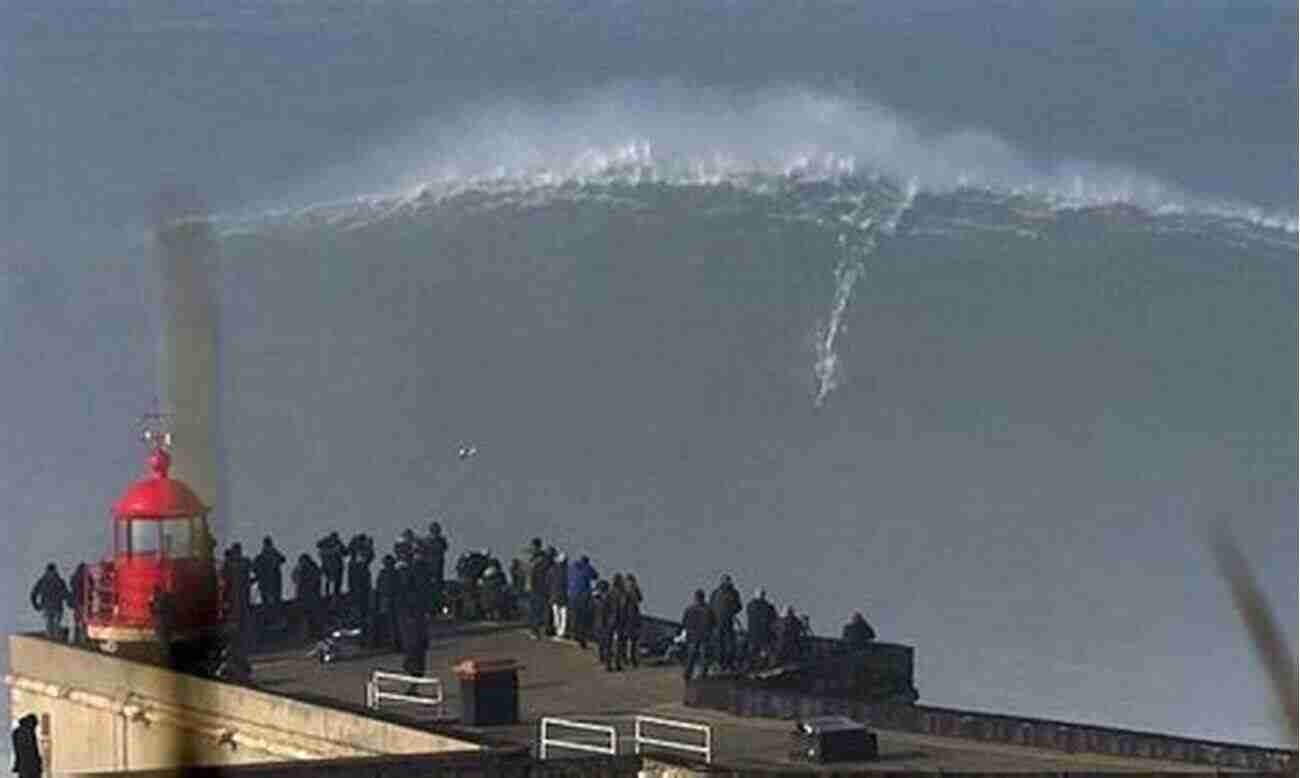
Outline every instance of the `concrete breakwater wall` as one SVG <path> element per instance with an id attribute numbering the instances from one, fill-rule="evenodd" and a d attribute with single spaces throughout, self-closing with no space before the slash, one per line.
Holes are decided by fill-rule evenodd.
<path id="1" fill-rule="evenodd" d="M 828 695 L 807 694 L 796 690 L 774 689 L 742 678 L 705 678 L 686 685 L 685 705 L 723 711 L 734 715 L 796 720 L 822 716 L 840 715 L 882 729 L 1001 743 L 1066 752 L 1172 760 L 1217 767 L 1275 771 L 1294 771 L 1298 764 L 1296 751 L 1212 741 L 1110 727 L 913 704 L 876 703 Z"/>
<path id="2" fill-rule="evenodd" d="M 264 691 L 179 673 L 155 665 L 132 661 L 31 636 L 14 635 L 10 636 L 10 670 L 5 679 L 14 713 L 33 713 L 42 719 L 49 768 L 55 772 L 163 768 L 184 765 L 254 763 L 274 761 L 480 750 L 480 745 L 369 716 L 302 701 Z"/>

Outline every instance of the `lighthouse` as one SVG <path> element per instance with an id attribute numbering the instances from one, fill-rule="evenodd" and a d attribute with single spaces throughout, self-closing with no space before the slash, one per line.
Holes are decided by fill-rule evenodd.
<path id="1" fill-rule="evenodd" d="M 217 575 L 213 558 L 215 542 L 207 520 L 210 509 L 187 483 L 171 477 L 170 433 L 146 429 L 143 437 L 152 448 L 146 460 L 146 475 L 128 485 L 110 509 L 111 543 L 106 559 L 94 567 L 93 584 L 86 593 L 89 602 L 83 603 L 88 638 L 102 650 L 146 656 L 169 655 L 175 645 L 199 644 L 215 636 L 220 628 Z"/>

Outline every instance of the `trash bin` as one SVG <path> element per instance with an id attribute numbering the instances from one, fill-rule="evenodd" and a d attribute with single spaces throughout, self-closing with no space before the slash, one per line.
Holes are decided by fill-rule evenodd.
<path id="1" fill-rule="evenodd" d="M 472 726 L 486 726 L 516 724 L 519 720 L 518 683 L 518 670 L 523 668 L 512 659 L 494 660 L 467 659 L 455 665 L 454 671 L 460 682 L 462 713 L 462 723 Z"/>

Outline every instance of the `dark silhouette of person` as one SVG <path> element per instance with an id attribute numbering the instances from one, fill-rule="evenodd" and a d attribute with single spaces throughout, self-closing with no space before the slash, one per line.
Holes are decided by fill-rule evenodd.
<path id="1" fill-rule="evenodd" d="M 635 575 L 629 573 L 624 576 L 624 598 L 623 617 L 624 631 L 620 649 L 624 656 L 625 661 L 633 667 L 639 667 L 640 642 L 641 624 L 641 604 L 643 600 L 643 596 Z"/>
<path id="2" fill-rule="evenodd" d="M 612 670 L 611 658 L 615 627 L 614 623 L 614 615 L 616 607 L 609 583 L 605 581 L 598 581 L 592 597 L 593 632 L 597 642 L 598 663 L 605 665 L 607 670 Z"/>
<path id="3" fill-rule="evenodd" d="M 406 674 L 414 676 L 423 676 L 428 645 L 429 580 L 427 563 L 418 551 L 415 561 L 411 566 L 404 566 L 400 573 L 400 595 L 398 607 L 401 648 L 404 654 L 403 669 Z"/>
<path id="4" fill-rule="evenodd" d="M 39 778 L 43 773 L 43 761 L 39 750 L 37 734 L 38 716 L 29 713 L 20 718 L 11 735 L 14 761 L 13 771 L 21 778 Z"/>
<path id="5" fill-rule="evenodd" d="M 282 576 L 282 568 L 287 558 L 275 547 L 271 536 L 266 536 L 264 540 L 262 549 L 253 560 L 252 567 L 261 601 L 274 617 L 278 613 L 282 600 L 283 585 Z"/>
<path id="6" fill-rule="evenodd" d="M 865 649 L 876 638 L 876 633 L 860 612 L 855 612 L 847 625 L 842 630 L 842 643 L 845 648 L 851 651 Z"/>
<path id="7" fill-rule="evenodd" d="M 528 593 L 529 622 L 533 637 L 540 640 L 543 636 L 547 621 L 547 585 L 549 572 L 552 560 L 542 548 L 540 539 L 534 538 L 531 548 L 532 557 L 525 565 L 527 576 L 526 588 Z"/>
<path id="8" fill-rule="evenodd" d="M 324 593 L 324 598 L 332 604 L 337 600 L 342 593 L 343 561 L 346 550 L 337 531 L 331 533 L 317 543 L 318 553 L 321 560 L 320 566 L 323 573 L 325 586 Z"/>
<path id="9" fill-rule="evenodd" d="M 387 648 L 397 645 L 399 632 L 398 617 L 398 599 L 400 595 L 400 583 L 395 556 L 389 553 L 383 559 L 381 568 L 377 576 L 375 587 L 376 601 L 376 614 L 373 641 L 376 646 Z"/>
<path id="10" fill-rule="evenodd" d="M 429 535 L 426 541 L 431 566 L 434 595 L 437 600 L 437 606 L 436 610 L 440 610 L 445 578 L 445 567 L 446 555 L 449 548 L 449 542 L 443 534 L 440 522 L 430 522 L 429 529 Z"/>
<path id="11" fill-rule="evenodd" d="M 235 628 L 235 640 L 240 656 L 246 657 L 254 640 L 254 632 L 251 605 L 251 590 L 253 582 L 252 563 L 243 553 L 241 543 L 237 542 L 232 544 L 226 552 L 222 570 L 222 577 L 225 585 L 224 594 L 227 622 Z"/>
<path id="12" fill-rule="evenodd" d="M 575 563 L 569 566 L 568 594 L 569 604 L 569 620 L 572 624 L 574 636 L 580 647 L 584 649 L 591 634 L 592 618 L 591 587 L 598 574 L 590 563 L 589 557 L 584 555 Z"/>
<path id="13" fill-rule="evenodd" d="M 569 568 L 565 554 L 559 552 L 548 570 L 546 583 L 547 599 L 551 609 L 556 637 L 565 638 L 569 629 L 568 616 L 568 572 Z"/>
<path id="14" fill-rule="evenodd" d="M 163 664 L 169 667 L 173 665 L 173 638 L 175 633 L 176 619 L 176 605 L 174 596 L 160 585 L 156 585 L 153 592 L 150 607 L 154 630 L 159 644 L 160 654 Z"/>
<path id="15" fill-rule="evenodd" d="M 32 589 L 30 597 L 33 607 L 43 615 L 46 634 L 52 640 L 65 640 L 62 624 L 64 606 L 71 599 L 71 594 L 64 580 L 59 574 L 55 563 L 48 563 L 44 572 Z"/>
<path id="16" fill-rule="evenodd" d="M 766 598 L 766 590 L 760 587 L 755 592 L 754 598 L 748 603 L 746 611 L 747 618 L 748 650 L 751 666 L 757 668 L 764 668 L 770 662 L 774 631 L 778 616 L 776 609 Z"/>
<path id="17" fill-rule="evenodd" d="M 788 606 L 785 615 L 780 621 L 778 645 L 778 658 L 783 663 L 793 663 L 798 662 L 803 658 L 804 650 L 804 623 L 796 614 L 793 606 Z"/>
<path id="18" fill-rule="evenodd" d="M 372 576 L 370 568 L 375 556 L 372 542 L 366 534 L 358 534 L 351 539 L 348 546 L 347 578 L 349 598 L 352 609 L 367 641 L 372 628 L 371 624 Z"/>
<path id="19" fill-rule="evenodd" d="M 81 562 L 75 569 L 69 583 L 71 602 L 74 620 L 74 628 L 72 638 L 73 643 L 79 645 L 83 644 L 87 641 L 86 626 L 86 620 L 93 606 L 92 601 L 94 589 L 94 580 L 87 563 Z"/>
<path id="20" fill-rule="evenodd" d="M 606 651 L 606 670 L 619 671 L 623 670 L 627 625 L 627 597 L 625 580 L 621 574 L 614 574 L 606 595 L 607 600 L 606 609 L 606 640 L 608 644 Z"/>
<path id="21" fill-rule="evenodd" d="M 321 638 L 323 632 L 323 612 L 321 589 L 322 574 L 320 568 L 309 555 L 304 553 L 300 557 L 297 565 L 291 575 L 295 588 L 295 599 L 301 611 L 307 635 L 313 640 Z"/>
<path id="22" fill-rule="evenodd" d="M 732 582 L 730 575 L 724 574 L 718 587 L 711 594 L 709 603 L 716 617 L 715 636 L 715 643 L 717 647 L 719 664 L 724 671 L 731 671 L 735 669 L 736 651 L 735 617 L 741 612 L 742 607 L 740 594 Z"/>
<path id="23" fill-rule="evenodd" d="M 687 682 L 691 680 L 697 663 L 703 664 L 703 674 L 707 676 L 707 666 L 704 662 L 706 647 L 714 632 L 716 621 L 716 616 L 705 600 L 705 595 L 703 589 L 697 589 L 694 596 L 694 602 L 685 609 L 682 619 L 683 627 L 686 633 L 686 658 L 684 678 Z"/>

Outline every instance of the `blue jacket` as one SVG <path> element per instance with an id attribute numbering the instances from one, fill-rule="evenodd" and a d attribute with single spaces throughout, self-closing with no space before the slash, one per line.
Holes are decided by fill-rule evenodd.
<path id="1" fill-rule="evenodd" d="M 568 576 L 568 595 L 571 600 L 581 595 L 590 595 L 592 582 L 596 577 L 596 572 L 589 562 L 580 560 L 570 565 Z"/>

